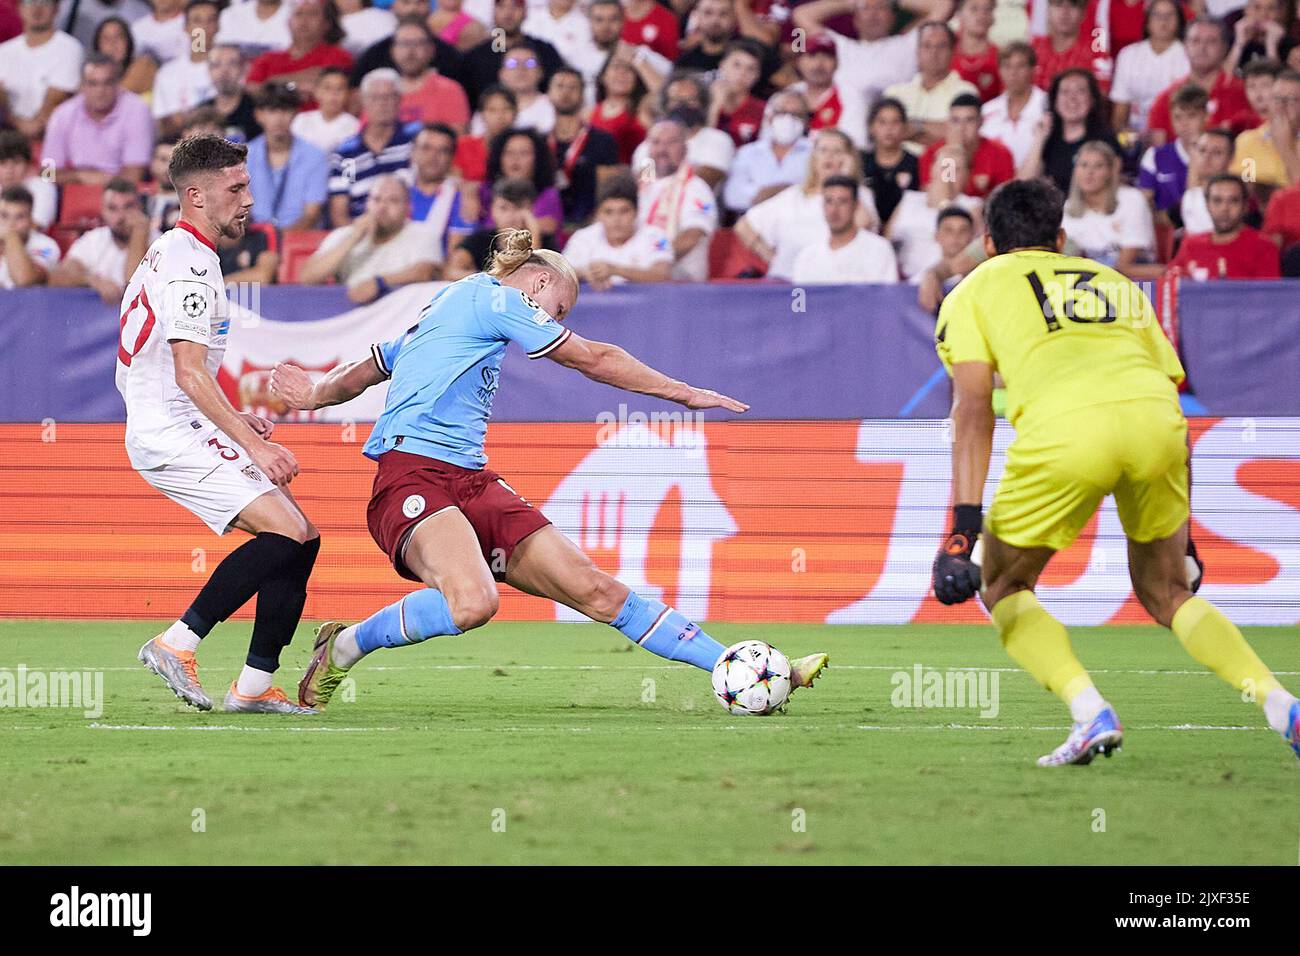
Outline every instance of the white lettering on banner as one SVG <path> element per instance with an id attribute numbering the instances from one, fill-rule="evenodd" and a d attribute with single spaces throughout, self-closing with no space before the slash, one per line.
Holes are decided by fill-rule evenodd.
<path id="1" fill-rule="evenodd" d="M 1300 621 L 1300 511 L 1278 501 L 1252 493 L 1239 484 L 1237 474 L 1244 462 L 1263 459 L 1300 460 L 1296 419 L 1262 419 L 1256 422 L 1250 443 L 1243 442 L 1247 422 L 1241 419 L 1226 419 L 1215 424 L 1198 439 L 1193 448 L 1193 511 L 1197 522 L 1215 534 L 1262 553 L 1276 561 L 1279 572 L 1267 583 L 1206 584 L 1200 594 L 1242 625 L 1291 625 Z M 930 590 L 930 564 L 950 522 L 951 450 L 943 421 L 867 421 L 860 424 L 856 456 L 864 464 L 902 464 L 903 470 L 883 571 L 870 591 L 856 601 L 827 615 L 830 624 L 904 624 L 913 620 Z M 1125 539 L 1113 499 L 1104 500 L 1083 572 L 1074 580 L 1064 585 L 1041 584 L 1037 590 L 1045 607 L 1068 626 L 1094 626 L 1110 622 L 1131 596 Z M 1015 433 L 1007 422 L 998 421 L 984 499 L 986 511 L 1005 463 L 1005 453 Z"/>
<path id="2" fill-rule="evenodd" d="M 1300 621 L 1300 511 L 1241 487 L 1237 474 L 1244 461 L 1263 459 L 1300 460 L 1296 419 L 1224 419 L 1207 430 L 1193 446 L 1192 480 L 1192 509 L 1197 521 L 1219 536 L 1246 544 L 1278 562 L 1278 574 L 1264 583 L 1206 583 L 1199 594 L 1241 623 L 1264 625 L 1291 625 Z M 1243 441 L 1249 427 L 1250 442 Z"/>
<path id="3" fill-rule="evenodd" d="M 628 425 L 588 455 L 560 483 L 542 509 L 548 518 L 605 569 L 645 597 L 662 598 L 661 589 L 647 582 L 647 563 L 651 534 L 657 514 L 674 489 L 679 490 L 681 502 L 680 558 L 675 606 L 689 619 L 707 618 L 714 542 L 736 533 L 738 527 L 713 486 L 708 466 L 707 440 L 703 431 L 689 428 L 675 429 L 668 440 L 642 425 Z M 587 621 L 586 617 L 557 603 L 557 621 Z"/>

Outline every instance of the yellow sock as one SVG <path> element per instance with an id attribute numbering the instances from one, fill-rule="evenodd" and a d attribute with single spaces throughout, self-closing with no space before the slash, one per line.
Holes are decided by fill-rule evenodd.
<path id="1" fill-rule="evenodd" d="M 1210 603 L 1198 597 L 1192 597 L 1179 608 L 1172 619 L 1171 628 L 1189 654 L 1239 691 L 1250 691 L 1261 708 L 1270 692 L 1281 689 L 1281 685 L 1245 640 L 1238 628 Z"/>
<path id="2" fill-rule="evenodd" d="M 1007 653 L 1042 685 L 1069 705 L 1084 691 L 1097 693 L 1090 677 L 1073 652 L 1066 628 L 1043 608 L 1032 591 L 1018 591 L 1002 599 L 992 610 L 992 617 Z"/>

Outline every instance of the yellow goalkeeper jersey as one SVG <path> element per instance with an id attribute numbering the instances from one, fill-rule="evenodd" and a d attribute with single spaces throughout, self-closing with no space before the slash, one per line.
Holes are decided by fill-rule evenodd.
<path id="1" fill-rule="evenodd" d="M 1089 259 L 1032 249 L 999 255 L 977 266 L 943 301 L 935 331 L 937 352 L 950 375 L 954 364 L 971 361 L 988 363 L 1001 375 L 1007 389 L 1007 418 L 1017 429 L 1086 406 L 1140 398 L 1166 398 L 1178 408 L 1176 384 L 1184 378 L 1184 369 L 1158 323 L 1151 302 L 1136 284 L 1115 270 Z"/>

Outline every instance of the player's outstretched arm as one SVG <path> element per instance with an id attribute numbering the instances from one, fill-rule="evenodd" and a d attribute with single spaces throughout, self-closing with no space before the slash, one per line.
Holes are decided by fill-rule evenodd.
<path id="1" fill-rule="evenodd" d="M 616 345 L 584 339 L 577 334 L 570 334 L 565 342 L 546 356 L 560 364 L 580 372 L 590 379 L 622 389 L 672 401 L 692 409 L 722 408 L 739 413 L 749 409 L 747 404 L 708 389 L 701 389 L 673 379 L 644 364 Z"/>
<path id="2" fill-rule="evenodd" d="M 310 410 L 344 403 L 360 395 L 368 388 L 385 380 L 387 376 L 381 372 L 372 356 L 333 368 L 315 383 L 301 367 L 288 363 L 280 363 L 273 369 L 270 383 L 271 391 L 295 409 Z"/>
<path id="3" fill-rule="evenodd" d="M 980 569 L 971 556 L 981 530 L 983 490 L 989 468 L 995 419 L 992 407 L 993 371 L 989 363 L 968 361 L 952 365 L 953 399 L 951 417 L 953 433 L 952 452 L 953 528 L 936 557 L 932 570 L 932 583 L 939 602 L 950 605 L 961 603 L 975 596 L 981 585 Z"/>
<path id="4" fill-rule="evenodd" d="M 266 439 L 271 430 L 271 424 L 256 416 L 236 411 L 206 367 L 207 346 L 184 340 L 172 340 L 176 383 L 206 417 L 245 450 L 251 460 L 277 486 L 285 486 L 299 473 L 298 463 L 289 450 Z"/>

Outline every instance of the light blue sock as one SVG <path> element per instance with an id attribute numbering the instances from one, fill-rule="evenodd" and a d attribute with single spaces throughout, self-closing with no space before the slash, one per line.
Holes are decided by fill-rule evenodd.
<path id="1" fill-rule="evenodd" d="M 657 600 L 647 600 L 630 591 L 623 607 L 611 625 L 640 646 L 663 658 L 683 661 L 705 670 L 711 670 L 726 649 L 676 610 Z"/>
<path id="2" fill-rule="evenodd" d="M 357 626 L 356 635 L 357 646 L 364 653 L 369 653 L 379 647 L 395 647 L 418 643 L 435 636 L 462 634 L 461 630 L 454 624 L 449 607 L 443 594 L 438 590 L 430 588 L 411 593 L 395 603 L 377 612 Z"/>

